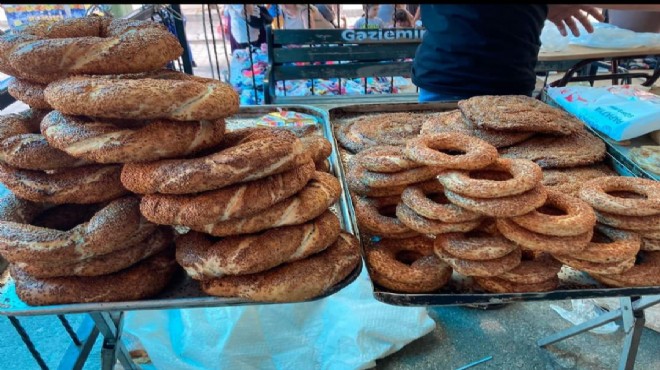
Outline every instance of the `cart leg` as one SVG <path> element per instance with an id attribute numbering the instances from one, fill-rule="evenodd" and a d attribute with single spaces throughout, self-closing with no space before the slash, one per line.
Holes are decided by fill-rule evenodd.
<path id="1" fill-rule="evenodd" d="M 102 353 L 102 366 L 103 370 L 107 369 L 112 370 L 118 358 L 121 363 L 125 370 L 139 370 L 131 359 L 127 349 L 121 341 L 121 337 L 123 316 L 123 312 L 116 313 L 102 312 L 100 313 L 89 313 L 100 332 L 103 334 L 104 338 Z"/>
<path id="2" fill-rule="evenodd" d="M 14 327 L 17 332 L 27 347 L 31 354 L 42 370 L 47 370 L 49 369 L 45 362 L 29 337 L 29 336 L 16 317 L 12 316 L 7 316 L 10 322 Z"/>
<path id="3" fill-rule="evenodd" d="M 65 317 L 62 315 L 60 319 L 71 337 L 73 342 L 67 350 L 58 367 L 58 370 L 79 370 L 83 369 L 85 363 L 98 337 L 99 333 L 98 329 L 94 326 L 94 322 L 88 317 L 85 318 L 76 332 L 73 331 Z"/>
<path id="4" fill-rule="evenodd" d="M 616 310 L 612 311 L 578 325 L 574 326 L 537 341 L 537 346 L 544 347 L 574 336 L 590 330 L 616 320 L 621 316 L 621 308 Z"/>
<path id="5" fill-rule="evenodd" d="M 619 369 L 622 370 L 633 370 L 640 340 L 643 330 L 645 322 L 644 309 L 633 309 L 631 300 L 628 298 L 622 298 L 621 303 L 624 328 L 626 335 L 620 360 Z"/>

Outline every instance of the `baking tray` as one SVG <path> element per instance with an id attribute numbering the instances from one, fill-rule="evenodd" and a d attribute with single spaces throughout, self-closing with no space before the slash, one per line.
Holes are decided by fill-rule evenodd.
<path id="1" fill-rule="evenodd" d="M 20 316 L 64 314 L 99 312 L 191 308 L 274 304 L 253 301 L 240 298 L 225 298 L 206 295 L 199 287 L 198 282 L 192 279 L 183 271 L 179 271 L 173 278 L 168 288 L 154 298 L 136 301 L 97 303 L 82 303 L 44 306 L 30 306 L 20 300 L 16 294 L 15 285 L 6 267 L 0 268 L 0 315 Z M 343 182 L 339 172 L 340 166 L 338 160 L 334 137 L 329 124 L 327 112 L 311 106 L 301 105 L 266 105 L 241 107 L 237 114 L 226 120 L 228 130 L 253 126 L 256 118 L 277 110 L 277 108 L 284 108 L 315 116 L 318 120 L 321 127 L 321 133 L 333 144 L 333 152 L 330 157 L 330 171 Z M 350 212 L 347 208 L 347 198 L 343 195 L 331 209 L 338 216 L 343 229 L 350 233 L 355 233 L 354 225 Z M 322 295 L 306 301 L 318 300 L 334 294 L 350 284 L 360 275 L 362 268 L 362 261 L 341 283 L 332 287 Z"/>
<path id="2" fill-rule="evenodd" d="M 374 297 L 384 303 L 401 306 L 439 306 L 477 304 L 493 304 L 526 301 L 540 301 L 603 297 L 638 296 L 660 294 L 660 287 L 610 288 L 603 285 L 594 280 L 586 273 L 564 266 L 559 274 L 561 283 L 559 289 L 550 292 L 530 293 L 509 293 L 499 294 L 485 293 L 478 288 L 471 278 L 454 273 L 450 282 L 438 291 L 432 293 L 416 294 L 395 293 L 372 283 Z M 363 114 L 373 113 L 404 112 L 436 112 L 456 109 L 458 105 L 454 102 L 448 103 L 433 103 L 375 104 L 353 105 L 329 109 L 328 113 L 330 122 L 333 129 L 345 119 Z M 623 176 L 637 176 L 636 172 L 626 166 L 626 162 L 622 162 L 609 152 L 604 161 L 618 173 Z M 371 241 L 365 240 L 360 234 L 359 229 L 355 223 L 355 235 L 360 239 L 363 256 L 366 247 Z M 343 175 L 345 192 L 348 197 L 348 208 L 354 212 L 347 184 Z M 343 163 L 340 170 L 344 172 Z M 368 274 L 372 272 L 367 268 Z"/>
<path id="3" fill-rule="evenodd" d="M 651 179 L 656 181 L 660 181 L 660 174 L 656 174 L 641 167 L 634 161 L 630 157 L 630 149 L 637 148 L 643 146 L 656 146 L 660 145 L 654 142 L 647 134 L 639 137 L 619 142 L 613 140 L 603 133 L 586 124 L 585 127 L 593 134 L 605 142 L 609 154 L 614 157 L 633 173 L 636 176 Z M 543 101 L 552 106 L 565 110 L 550 97 L 544 90 L 542 97 Z"/>

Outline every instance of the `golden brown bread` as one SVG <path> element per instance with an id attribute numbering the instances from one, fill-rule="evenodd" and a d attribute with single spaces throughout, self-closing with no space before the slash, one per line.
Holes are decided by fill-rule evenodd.
<path id="1" fill-rule="evenodd" d="M 18 113 L 0 116 L 0 161 L 12 167 L 29 170 L 48 170 L 75 167 L 92 164 L 92 162 L 75 158 L 60 150 L 50 146 L 39 130 L 39 125 L 42 119 L 48 112 L 40 110 L 29 109 Z"/>
<path id="2" fill-rule="evenodd" d="M 144 163 L 128 163 L 122 169 L 121 180 L 125 187 L 135 193 L 144 194 L 162 193 L 167 194 L 187 194 L 217 189 L 237 183 L 254 180 L 293 169 L 309 161 L 309 155 L 305 152 L 301 142 L 293 133 L 283 130 L 261 130 L 248 133 L 238 144 L 208 155 L 189 159 L 173 159 Z"/>
<path id="3" fill-rule="evenodd" d="M 168 228 L 163 227 L 158 229 L 152 234 L 135 244 L 129 245 L 122 249 L 102 255 L 88 258 L 70 263 L 54 263 L 42 260 L 30 261 L 29 263 L 21 262 L 16 263 L 17 268 L 34 277 L 41 278 L 45 278 L 67 276 L 98 276 L 110 274 L 127 268 L 172 246 L 174 240 L 172 231 Z"/>
<path id="4" fill-rule="evenodd" d="M 215 120 L 229 116 L 237 112 L 239 105 L 238 95 L 229 84 L 217 80 L 187 75 L 177 72 L 166 73 L 157 71 L 153 73 L 121 76 L 75 76 L 50 83 L 44 92 L 47 101 L 55 109 L 67 115 L 83 115 L 101 118 L 136 119 L 168 119 L 178 121 L 190 121 Z"/>
<path id="5" fill-rule="evenodd" d="M 163 225 L 194 224 L 201 225 L 251 216 L 267 209 L 279 202 L 294 195 L 304 188 L 315 172 L 314 164 L 310 161 L 303 165 L 282 173 L 268 176 L 264 178 L 243 183 L 232 185 L 215 190 L 191 195 L 148 194 L 143 197 L 140 206 L 142 214 L 150 221 Z"/>
<path id="6" fill-rule="evenodd" d="M 263 302 L 293 302 L 311 299 L 320 295 L 347 277 L 361 261 L 358 242 L 355 236 L 342 232 L 336 242 L 322 252 L 302 260 L 282 265 L 262 273 L 238 276 L 228 276 L 217 279 L 208 280 L 201 283 L 202 290 L 207 294 L 226 297 L 238 297 Z"/>
<path id="7" fill-rule="evenodd" d="M 41 109 L 48 110 L 52 109 L 45 99 L 44 90 L 47 85 L 43 84 L 35 83 L 25 80 L 14 78 L 9 83 L 7 90 L 9 94 L 17 100 L 24 102 L 33 109 Z"/>
<path id="8" fill-rule="evenodd" d="M 604 159 L 606 151 L 606 147 L 604 142 L 583 128 L 579 128 L 567 136 L 560 137 L 545 135 L 538 135 L 516 145 L 500 150 L 500 156 L 507 158 L 522 158 L 531 160 L 535 162 L 543 168 L 569 167 L 582 166 L 597 163 Z"/>
<path id="9" fill-rule="evenodd" d="M 225 123 L 223 118 L 214 121 L 180 122 L 165 120 L 135 121 L 124 121 L 114 122 L 81 117 L 64 115 L 58 111 L 53 111 L 44 117 L 41 123 L 41 131 L 50 145 L 65 152 L 74 157 L 81 158 L 98 163 L 127 163 L 152 161 L 189 155 L 215 146 L 221 143 L 224 136 Z"/>
<path id="10" fill-rule="evenodd" d="M 205 234 L 196 232 L 190 232 L 178 238 L 176 242 L 177 248 L 177 261 L 188 273 L 193 279 L 204 280 L 223 277 L 225 275 L 244 275 L 262 272 L 280 265 L 306 258 L 313 254 L 320 252 L 336 241 L 341 230 L 338 218 L 331 211 L 327 211 L 320 216 L 306 224 L 280 227 L 267 230 L 262 233 L 228 237 L 220 239 L 214 239 Z"/>
<path id="11" fill-rule="evenodd" d="M 321 172 L 315 172 L 312 179 L 299 193 L 276 204 L 264 211 L 244 218 L 234 219 L 203 225 L 184 225 L 194 230 L 207 233 L 216 236 L 226 236 L 255 233 L 275 227 L 301 224 L 318 217 L 337 201 L 341 193 L 341 187 L 338 180 L 332 175 Z"/>
<path id="12" fill-rule="evenodd" d="M 139 213 L 139 200 L 131 196 L 120 198 L 100 207 L 90 218 L 78 223 L 74 219 L 74 225 L 65 225 L 64 230 L 47 227 L 52 225 L 37 226 L 32 224 L 33 220 L 44 211 L 43 207 L 27 201 L 15 199 L 15 195 L 9 194 L 3 201 L 0 213 L 0 254 L 10 262 L 27 262 L 36 261 L 58 263 L 69 263 L 113 252 L 137 243 L 153 232 L 157 226 L 146 221 Z M 56 221 L 63 216 L 55 212 L 51 217 Z"/>
<path id="13" fill-rule="evenodd" d="M 0 181 L 9 189 L 19 197 L 36 202 L 44 202 L 60 204 L 67 203 L 85 204 L 103 202 L 118 198 L 128 192 L 122 185 L 120 180 L 121 166 L 111 165 L 92 165 L 65 169 L 55 170 L 50 173 L 42 171 L 24 170 L 13 168 L 4 164 L 0 163 Z"/>
<path id="14" fill-rule="evenodd" d="M 480 128 L 504 131 L 518 131 L 541 132 L 565 135 L 570 135 L 583 126 L 582 122 L 560 109 L 552 107 L 534 98 L 522 95 L 482 95 L 459 101 L 458 106 L 467 119 Z"/>
<path id="15" fill-rule="evenodd" d="M 599 177 L 616 175 L 616 172 L 611 169 L 606 165 L 602 163 L 588 166 L 568 168 L 547 169 L 543 169 L 543 185 L 549 189 L 553 189 L 568 195 L 577 196 L 582 185 L 588 180 Z"/>
<path id="16" fill-rule="evenodd" d="M 142 21 L 103 17 L 86 17 L 65 20 L 50 24 L 42 22 L 26 28 L 18 34 L 9 36 L 3 35 L 0 44 L 0 54 L 5 56 L 0 62 L 0 68 L 9 64 L 11 68 L 2 68 L 5 73 L 19 71 L 13 76 L 22 77 L 35 82 L 48 83 L 75 74 L 119 74 L 144 72 L 162 68 L 170 61 L 179 57 L 184 52 L 177 38 L 162 25 L 153 21 Z"/>
<path id="17" fill-rule="evenodd" d="M 168 284 L 174 274 L 179 268 L 174 259 L 173 249 L 168 249 L 126 269 L 111 274 L 91 277 L 71 277 L 37 278 L 30 276 L 15 266 L 10 266 L 10 273 L 16 283 L 16 292 L 21 300 L 31 306 L 76 303 L 130 301 L 149 298 L 161 292 Z"/>
<path id="18" fill-rule="evenodd" d="M 414 137 L 419 134 L 426 113 L 419 113 L 403 112 L 401 113 L 386 113 L 363 115 L 349 120 L 343 124 L 339 125 L 336 131 L 337 139 L 345 148 L 355 153 L 373 146 L 384 145 L 391 145 L 400 146 L 405 145 L 406 140 Z"/>

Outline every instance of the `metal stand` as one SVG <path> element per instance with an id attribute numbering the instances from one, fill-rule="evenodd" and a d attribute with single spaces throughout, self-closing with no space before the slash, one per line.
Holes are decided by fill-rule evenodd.
<path id="1" fill-rule="evenodd" d="M 588 321 L 559 332 L 537 341 L 537 343 L 540 347 L 544 347 L 604 325 L 616 320 L 621 317 L 623 320 L 623 327 L 626 334 L 620 360 L 618 369 L 633 370 L 640 339 L 645 322 L 644 310 L 650 307 L 660 303 L 660 296 L 652 296 L 650 297 L 625 297 L 621 298 L 621 308 L 614 310 Z"/>
<path id="2" fill-rule="evenodd" d="M 96 328 L 91 318 L 86 317 L 77 331 L 73 330 L 64 315 L 58 315 L 59 319 L 72 340 L 72 343 L 66 351 L 58 367 L 58 370 L 79 370 L 83 369 L 85 363 L 98 336 L 99 332 Z M 12 324 L 37 363 L 42 370 L 48 370 L 49 368 L 34 345 L 26 331 L 15 316 L 7 316 Z"/>
<path id="3" fill-rule="evenodd" d="M 139 370 L 132 360 L 128 351 L 124 345 L 120 340 L 122 331 L 123 316 L 124 312 L 97 312 L 89 314 L 92 319 L 104 337 L 104 339 L 101 356 L 102 356 L 102 370 L 113 370 L 118 358 L 125 370 Z"/>

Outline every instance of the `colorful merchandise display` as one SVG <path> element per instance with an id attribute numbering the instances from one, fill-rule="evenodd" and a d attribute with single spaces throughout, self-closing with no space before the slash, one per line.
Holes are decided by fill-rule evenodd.
<path id="1" fill-rule="evenodd" d="M 12 30 L 25 25 L 38 19 L 47 19 L 58 20 L 66 18 L 73 18 L 84 17 L 86 13 L 86 8 L 84 4 L 2 4 L 1 6 L 5 12 L 9 26 Z"/>

